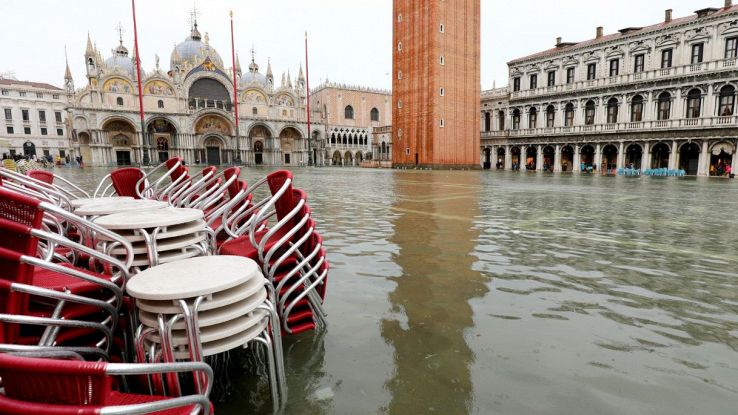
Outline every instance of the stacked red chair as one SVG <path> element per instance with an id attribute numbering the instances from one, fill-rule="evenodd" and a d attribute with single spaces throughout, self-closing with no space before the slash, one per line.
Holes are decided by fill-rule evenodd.
<path id="1" fill-rule="evenodd" d="M 324 285 L 328 270 L 321 238 L 317 235 L 305 192 L 292 188 L 293 178 L 289 171 L 277 171 L 249 188 L 248 196 L 253 196 L 260 187 L 267 185 L 269 192 L 268 196 L 255 204 L 250 198 L 247 204 L 235 202 L 223 214 L 222 222 L 229 238 L 219 246 L 219 253 L 223 255 L 235 255 L 248 257 L 258 262 L 265 275 L 273 283 L 283 331 L 288 334 L 295 334 L 314 329 L 319 325 L 325 325 L 325 314 L 322 308 Z M 241 195 L 242 200 L 246 199 L 246 195 Z"/>
<path id="2" fill-rule="evenodd" d="M 55 346 L 68 347 L 86 353 L 99 349 L 104 354 L 110 350 L 113 342 L 113 332 L 116 328 L 123 301 L 123 287 L 128 278 L 132 249 L 129 243 L 112 233 L 51 204 L 7 188 L 3 185 L 0 190 L 0 350 L 22 350 L 35 347 L 45 348 Z M 104 246 L 90 247 L 73 241 L 63 234 L 66 224 L 110 238 L 129 252 L 124 263 L 104 253 Z M 86 264 L 74 263 L 57 253 L 61 251 L 74 253 L 73 257 L 89 258 Z M 49 217 L 62 224 L 55 232 L 49 231 L 46 223 Z"/>
<path id="3" fill-rule="evenodd" d="M 113 364 L 54 358 L 27 357 L 10 354 L 0 354 L 0 376 L 4 392 L 0 396 L 0 413 L 8 415 L 71 415 L 114 414 L 209 415 L 213 410 L 208 398 L 212 386 L 213 371 L 206 363 L 134 364 Z M 165 394 L 129 393 L 120 390 L 119 386 L 126 383 L 121 380 L 124 376 L 162 377 L 169 374 L 199 376 L 207 381 L 203 389 L 184 396 L 169 397 Z"/>

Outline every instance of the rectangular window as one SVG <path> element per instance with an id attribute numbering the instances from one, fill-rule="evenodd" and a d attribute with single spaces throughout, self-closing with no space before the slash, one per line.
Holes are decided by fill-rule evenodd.
<path id="1" fill-rule="evenodd" d="M 39 129 L 41 130 L 41 135 L 48 135 L 48 131 L 47 128 L 43 128 Z"/>
<path id="2" fill-rule="evenodd" d="M 551 71 L 549 72 L 548 73 L 548 86 L 551 87 L 555 86 L 556 80 L 556 71 Z"/>
<path id="3" fill-rule="evenodd" d="M 60 111 L 56 111 L 55 114 L 55 119 L 56 123 L 62 123 L 62 113 Z"/>
<path id="4" fill-rule="evenodd" d="M 699 43 L 692 46 L 691 63 L 692 64 L 698 64 L 703 62 L 704 43 Z"/>
<path id="5" fill-rule="evenodd" d="M 667 69 L 672 67 L 673 59 L 673 49 L 666 49 L 662 51 L 661 69 Z"/>
<path id="6" fill-rule="evenodd" d="M 614 103 L 610 104 L 608 104 L 607 113 L 607 120 L 608 124 L 613 124 L 617 123 L 618 119 L 618 105 Z"/>
<path id="7" fill-rule="evenodd" d="M 575 68 L 572 67 L 567 69 L 567 84 L 571 84 L 574 83 Z"/>
<path id="8" fill-rule="evenodd" d="M 20 91 L 19 94 L 19 96 L 24 97 L 26 97 L 26 92 L 24 91 Z"/>
<path id="9" fill-rule="evenodd" d="M 6 108 L 4 109 L 5 119 L 7 121 L 12 121 L 12 111 L 10 108 Z"/>
<path id="10" fill-rule="evenodd" d="M 572 109 L 566 109 L 565 114 L 565 126 L 568 127 L 572 127 L 574 123 L 574 110 Z"/>
<path id="11" fill-rule="evenodd" d="M 587 80 L 592 80 L 596 79 L 596 64 L 592 63 L 594 64 L 589 64 L 587 68 Z"/>
<path id="12" fill-rule="evenodd" d="M 514 92 L 516 92 L 520 91 L 521 81 L 519 77 L 517 77 L 513 79 L 513 88 Z"/>
<path id="13" fill-rule="evenodd" d="M 31 128 L 29 127 L 24 127 L 24 134 L 29 135 L 31 134 Z"/>
<path id="14" fill-rule="evenodd" d="M 634 57 L 634 73 L 640 73 L 644 72 L 645 66 L 645 55 L 643 54 L 639 54 Z"/>
<path id="15" fill-rule="evenodd" d="M 36 97 L 40 99 L 44 98 L 43 97 L 43 93 L 36 93 Z"/>
<path id="16" fill-rule="evenodd" d="M 39 118 L 39 122 L 44 123 L 46 122 L 45 110 L 39 110 L 38 112 Z"/>
<path id="17" fill-rule="evenodd" d="M 726 39 L 725 56 L 726 59 L 733 59 L 738 57 L 738 37 L 734 37 Z"/>
<path id="18" fill-rule="evenodd" d="M 442 86 L 440 89 L 440 95 L 441 97 L 445 96 L 445 90 Z"/>
<path id="19" fill-rule="evenodd" d="M 529 123 L 528 128 L 531 129 L 535 129 L 537 126 L 537 113 L 535 110 L 531 110 L 531 112 L 529 114 Z"/>
<path id="20" fill-rule="evenodd" d="M 547 111 L 547 127 L 550 128 L 554 127 L 555 123 L 555 112 L 552 108 L 551 110 Z"/>
<path id="21" fill-rule="evenodd" d="M 7 134 L 14 134 L 14 128 L 11 126 L 7 126 L 6 128 Z"/>
<path id="22" fill-rule="evenodd" d="M 440 127 L 443 128 L 445 127 L 445 121 L 446 120 L 442 119 L 440 121 Z"/>
<path id="23" fill-rule="evenodd" d="M 536 89 L 537 87 L 537 74 L 536 76 L 535 74 L 530 76 L 530 89 Z"/>
<path id="24" fill-rule="evenodd" d="M 609 75 L 610 77 L 614 77 L 619 75 L 619 59 L 612 59 L 610 62 Z"/>
<path id="25" fill-rule="evenodd" d="M 444 24 L 440 24 L 440 25 L 439 29 L 440 33 L 445 33 L 445 28 Z"/>
<path id="26" fill-rule="evenodd" d="M 25 109 L 22 109 L 22 120 L 26 122 L 30 120 L 29 114 L 29 110 Z"/>
<path id="27" fill-rule="evenodd" d="M 58 100 L 60 97 L 60 95 L 58 94 L 53 94 L 52 97 L 53 99 Z"/>
<path id="28" fill-rule="evenodd" d="M 4 89 L 2 90 L 1 91 L 1 95 L 3 96 L 7 96 L 9 95 L 9 91 Z"/>
<path id="29" fill-rule="evenodd" d="M 57 131 L 57 135 L 59 136 L 63 136 L 64 134 L 64 133 L 63 129 L 60 128 L 55 131 Z"/>

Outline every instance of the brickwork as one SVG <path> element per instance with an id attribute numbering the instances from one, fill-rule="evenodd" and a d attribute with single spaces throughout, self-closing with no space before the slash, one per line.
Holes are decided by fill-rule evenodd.
<path id="1" fill-rule="evenodd" d="M 478 168 L 480 163 L 479 146 L 479 120 L 476 115 L 480 110 L 480 0 L 447 0 L 441 1 L 409 0 L 395 0 L 393 15 L 394 36 L 393 53 L 393 128 L 394 132 L 393 161 L 399 166 L 440 167 L 444 168 L 461 167 Z"/>

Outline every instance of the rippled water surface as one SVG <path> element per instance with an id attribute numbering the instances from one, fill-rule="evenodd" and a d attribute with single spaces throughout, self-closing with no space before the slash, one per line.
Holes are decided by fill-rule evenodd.
<path id="1" fill-rule="evenodd" d="M 482 172 L 418 172 L 367 170 L 312 169 L 295 171 L 297 186 L 305 189 L 327 245 L 331 267 L 327 303 L 329 327 L 325 334 L 310 333 L 285 340 L 289 393 L 287 413 L 304 414 L 586 414 L 738 414 L 738 184 L 733 181 L 604 177 Z M 253 370 L 231 379 L 234 392 L 227 402 L 216 404 L 217 414 L 269 413 L 268 387 Z M 61 173 L 90 185 L 106 173 L 102 170 L 60 169 Z M 242 175 L 252 182 L 269 171 L 249 169 Z"/>

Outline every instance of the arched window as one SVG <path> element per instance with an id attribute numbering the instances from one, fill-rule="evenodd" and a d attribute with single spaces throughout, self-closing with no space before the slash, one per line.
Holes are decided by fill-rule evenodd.
<path id="1" fill-rule="evenodd" d="M 349 105 L 345 107 L 345 119 L 354 119 L 354 110 L 352 106 L 350 105 Z"/>
<path id="2" fill-rule="evenodd" d="M 726 85 L 720 90 L 719 109 L 718 116 L 731 116 L 734 114 L 735 100 L 735 88 L 730 85 Z"/>
<path id="3" fill-rule="evenodd" d="M 549 105 L 546 110 L 546 127 L 551 128 L 555 127 L 555 108 L 553 105 Z"/>
<path id="4" fill-rule="evenodd" d="M 568 127 L 572 127 L 574 123 L 574 104 L 570 103 L 566 105 L 565 110 L 565 126 Z"/>
<path id="5" fill-rule="evenodd" d="M 343 135 L 342 142 L 344 145 L 348 144 L 348 138 L 346 134 L 344 133 Z"/>
<path id="6" fill-rule="evenodd" d="M 500 110 L 498 113 L 498 123 L 499 131 L 504 131 L 505 129 L 505 114 L 504 110 Z"/>
<path id="7" fill-rule="evenodd" d="M 529 129 L 533 129 L 536 128 L 537 122 L 537 109 L 534 107 L 530 109 L 529 113 L 529 117 L 528 122 L 529 120 L 528 127 Z"/>
<path id="8" fill-rule="evenodd" d="M 643 117 L 644 101 L 642 96 L 636 95 L 631 102 L 631 122 L 639 122 L 643 121 Z"/>
<path id="9" fill-rule="evenodd" d="M 585 125 L 593 125 L 595 121 L 596 110 L 595 103 L 592 99 L 586 103 L 585 108 Z"/>
<path id="10" fill-rule="evenodd" d="M 122 97 L 118 97 L 116 100 L 118 106 L 122 106 L 124 105 L 124 101 Z"/>
<path id="11" fill-rule="evenodd" d="M 607 108 L 607 124 L 614 124 L 618 122 L 619 108 L 619 103 L 616 98 L 612 98 L 608 101 Z"/>
<path id="12" fill-rule="evenodd" d="M 335 134 L 334 132 L 331 136 L 331 144 L 335 144 L 336 143 L 336 139 Z"/>
<path id="13" fill-rule="evenodd" d="M 379 122 L 379 111 L 377 108 L 373 108 L 370 113 L 370 117 L 371 121 Z"/>
<path id="14" fill-rule="evenodd" d="M 687 111 L 686 118 L 699 118 L 701 115 L 701 111 L 702 95 L 701 90 L 697 89 L 692 89 L 687 96 Z"/>
<path id="15" fill-rule="evenodd" d="M 162 100 L 158 100 L 158 108 L 163 109 L 164 107 L 164 101 Z"/>
<path id="16" fill-rule="evenodd" d="M 485 132 L 489 132 L 491 128 L 491 113 L 489 112 L 485 112 L 484 115 L 484 130 Z"/>
<path id="17" fill-rule="evenodd" d="M 521 113 L 519 109 L 515 109 L 513 112 L 513 130 L 519 130 L 520 128 L 520 121 Z"/>
<path id="18" fill-rule="evenodd" d="M 658 120 L 670 120 L 671 104 L 671 96 L 668 92 L 664 92 L 659 95 L 658 102 Z"/>

